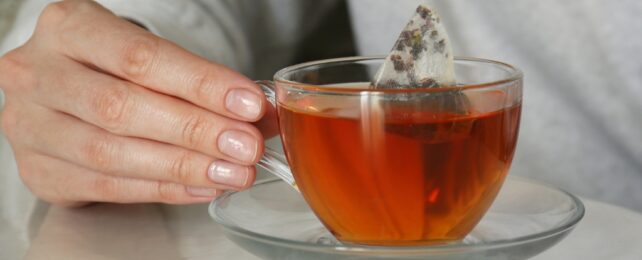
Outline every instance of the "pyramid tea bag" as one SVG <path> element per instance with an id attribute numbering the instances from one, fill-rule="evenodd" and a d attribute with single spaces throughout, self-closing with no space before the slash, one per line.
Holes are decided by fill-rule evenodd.
<path id="1" fill-rule="evenodd" d="M 420 4 L 410 20 L 402 31 L 391 51 L 375 75 L 370 84 L 370 89 L 445 88 L 450 87 L 454 88 L 432 92 L 418 92 L 402 94 L 397 93 L 387 97 L 373 95 L 368 101 L 369 110 L 362 111 L 362 117 L 375 123 L 378 117 L 385 116 L 386 111 L 395 111 L 395 117 L 402 116 L 408 118 L 429 114 L 433 117 L 453 115 L 470 115 L 471 104 L 466 94 L 456 87 L 454 64 L 454 59 L 448 35 L 438 15 L 425 4 Z M 391 124 L 386 125 L 385 131 L 392 132 L 408 137 L 415 138 L 421 137 L 423 142 L 432 143 L 445 141 L 460 136 L 466 136 L 472 127 L 472 121 L 464 120 L 457 120 L 442 124 L 415 124 L 413 128 Z"/>
<path id="2" fill-rule="evenodd" d="M 411 88 L 429 88 L 455 86 L 454 60 L 450 42 L 446 31 L 438 15 L 425 4 L 420 4 L 414 14 L 401 33 L 390 53 L 386 58 L 383 64 L 379 69 L 371 83 L 371 88 L 380 89 Z M 455 89 L 455 90 L 429 94 L 424 93 L 416 94 L 398 95 L 397 101 L 406 102 L 405 106 L 420 106 L 424 109 L 433 109 L 460 114 L 464 114 L 468 112 L 469 102 L 465 95 Z"/>
<path id="3" fill-rule="evenodd" d="M 436 13 L 429 9 L 426 5 L 423 4 L 417 7 L 416 12 L 401 33 L 392 50 L 377 73 L 372 83 L 374 88 L 426 88 L 442 86 L 451 86 L 455 84 L 455 80 L 452 51 L 446 31 Z"/>

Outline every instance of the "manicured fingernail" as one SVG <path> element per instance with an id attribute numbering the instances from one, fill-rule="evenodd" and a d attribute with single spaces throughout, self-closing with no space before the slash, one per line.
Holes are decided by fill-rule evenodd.
<path id="1" fill-rule="evenodd" d="M 261 112 L 261 100 L 260 96 L 248 90 L 242 89 L 231 89 L 227 94 L 225 102 L 226 108 L 231 112 L 237 115 L 249 120 L 253 120 L 258 118 Z"/>
<path id="2" fill-rule="evenodd" d="M 218 190 L 216 189 L 200 187 L 192 187 L 190 186 L 186 188 L 186 189 L 189 194 L 193 196 L 200 197 L 214 197 L 218 194 Z"/>
<path id="3" fill-rule="evenodd" d="M 245 186 L 248 180 L 249 176 L 249 172 L 248 168 L 223 161 L 214 161 L 210 166 L 208 170 L 208 176 L 213 182 L 230 186 L 235 187 L 241 188 Z"/>
<path id="4" fill-rule="evenodd" d="M 258 147 L 258 143 L 256 139 L 250 135 L 244 132 L 235 130 L 224 131 L 219 137 L 218 140 L 218 147 L 221 152 L 234 158 L 241 161 L 250 163 L 254 162 L 257 152 Z"/>

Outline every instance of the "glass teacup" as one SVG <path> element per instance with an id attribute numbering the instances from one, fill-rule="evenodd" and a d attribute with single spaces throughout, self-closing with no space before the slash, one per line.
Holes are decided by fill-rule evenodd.
<path id="1" fill-rule="evenodd" d="M 473 229 L 493 202 L 509 170 L 517 140 L 521 110 L 522 90 L 522 75 L 519 70 L 505 63 L 473 58 L 455 58 L 457 85 L 435 88 L 372 89 L 369 82 L 383 61 L 383 57 L 354 57 L 310 62 L 285 68 L 276 73 L 273 81 L 259 81 L 278 111 L 280 134 L 291 173 L 282 155 L 268 149 L 260 164 L 297 188 L 315 213 L 336 238 L 344 242 L 377 245 L 413 245 L 439 243 L 461 239 Z"/>

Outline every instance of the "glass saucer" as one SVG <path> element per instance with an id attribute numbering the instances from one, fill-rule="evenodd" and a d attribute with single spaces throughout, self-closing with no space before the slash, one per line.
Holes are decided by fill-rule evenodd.
<path id="1" fill-rule="evenodd" d="M 279 180 L 270 180 L 260 183 L 245 191 L 225 193 L 210 204 L 209 211 L 214 220 L 222 225 L 225 235 L 244 249 L 264 259 L 524 259 L 534 256 L 556 244 L 569 233 L 584 215 L 584 206 L 578 198 L 564 191 L 533 181 L 516 177 L 509 177 L 489 211 L 471 233 L 462 241 L 430 246 L 370 246 L 351 244 L 344 244 L 336 240 L 323 226 L 300 195 L 285 183 Z"/>

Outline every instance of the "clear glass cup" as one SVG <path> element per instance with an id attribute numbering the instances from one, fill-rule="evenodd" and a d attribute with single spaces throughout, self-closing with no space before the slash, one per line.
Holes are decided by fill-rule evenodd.
<path id="1" fill-rule="evenodd" d="M 285 68 L 276 73 L 273 81 L 259 82 L 278 111 L 280 134 L 286 156 L 267 149 L 259 165 L 274 173 L 299 190 L 311 208 L 332 234 L 342 242 L 375 245 L 424 245 L 459 240 L 471 231 L 489 208 L 502 185 L 511 163 L 517 140 L 521 110 L 522 92 L 522 72 L 506 63 L 474 58 L 455 58 L 456 85 L 431 88 L 373 89 L 369 83 L 383 61 L 383 57 L 354 57 L 310 62 Z"/>

